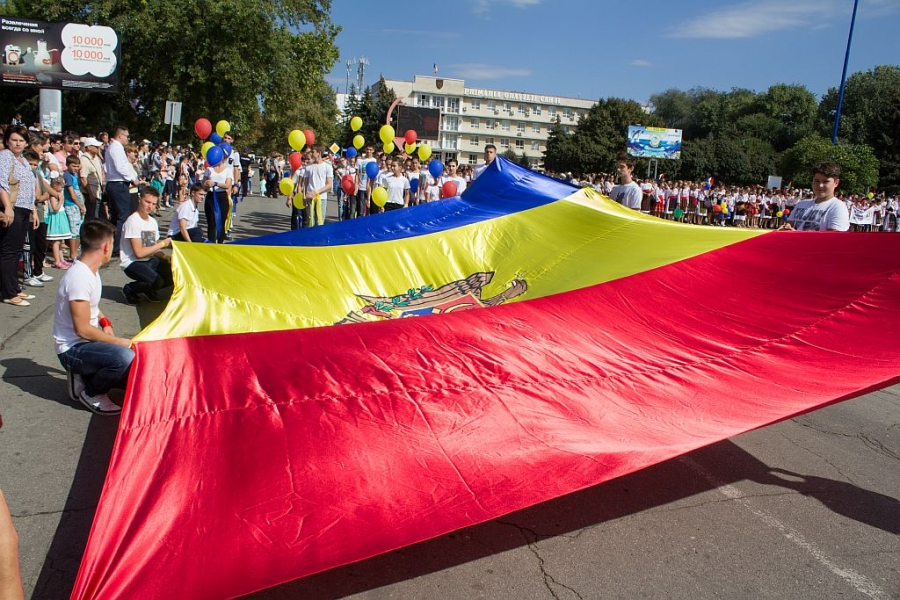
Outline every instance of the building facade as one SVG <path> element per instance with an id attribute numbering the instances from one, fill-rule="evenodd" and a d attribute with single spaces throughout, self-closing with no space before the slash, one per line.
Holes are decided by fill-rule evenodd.
<path id="1" fill-rule="evenodd" d="M 542 165 L 550 130 L 559 116 L 563 130 L 574 130 L 580 119 L 596 102 L 589 100 L 500 90 L 467 87 L 464 80 L 416 75 L 413 81 L 385 80 L 400 101 L 409 106 L 441 109 L 441 117 L 439 140 L 426 140 L 432 145 L 434 153 L 442 160 L 456 158 L 460 163 L 477 164 L 482 160 L 484 145 L 494 143 L 500 155 L 511 149 L 520 156 L 524 154 L 532 168 L 538 168 Z"/>

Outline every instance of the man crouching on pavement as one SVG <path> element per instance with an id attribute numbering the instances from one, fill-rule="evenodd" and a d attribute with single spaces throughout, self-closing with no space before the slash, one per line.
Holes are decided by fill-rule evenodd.
<path id="1" fill-rule="evenodd" d="M 115 336 L 110 320 L 99 310 L 102 287 L 99 268 L 110 261 L 116 230 L 114 225 L 103 219 L 87 219 L 81 227 L 81 255 L 60 281 L 55 303 L 54 322 L 52 332 L 58 357 L 67 374 L 69 396 L 75 401 L 79 401 L 95 414 L 110 415 L 118 414 L 122 409 L 108 398 L 107 392 L 118 383 L 126 381 L 134 356 L 130 340 Z"/>

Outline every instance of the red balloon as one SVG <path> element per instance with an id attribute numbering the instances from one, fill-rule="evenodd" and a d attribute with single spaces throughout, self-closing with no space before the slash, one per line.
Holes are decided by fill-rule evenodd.
<path id="1" fill-rule="evenodd" d="M 208 119 L 204 118 L 200 118 L 195 122 L 194 129 L 196 134 L 202 139 L 206 139 L 211 134 L 212 130 L 212 124 Z"/>
<path id="2" fill-rule="evenodd" d="M 355 182 L 352 175 L 347 174 L 343 177 L 341 181 L 341 186 L 343 190 L 346 194 L 351 195 L 355 193 Z"/>
<path id="3" fill-rule="evenodd" d="M 410 145 L 414 144 L 417 140 L 417 135 L 416 131 L 412 130 L 408 130 L 405 134 L 405 140 L 406 144 L 410 144 Z"/>
<path id="4" fill-rule="evenodd" d="M 717 213 L 718 213 L 722 212 L 722 208 L 721 205 L 715 204 L 713 207 L 713 211 Z"/>
<path id="5" fill-rule="evenodd" d="M 441 192 L 441 198 L 450 198 L 456 196 L 458 187 L 456 182 L 452 181 L 447 181 L 442 185 Z"/>
<path id="6" fill-rule="evenodd" d="M 292 152 L 289 156 L 289 163 L 292 170 L 296 170 L 300 168 L 302 161 L 302 155 L 298 152 Z"/>
<path id="7" fill-rule="evenodd" d="M 791 208 L 785 208 L 783 212 L 783 215 L 786 216 L 790 215 L 791 210 L 789 209 Z"/>
<path id="8" fill-rule="evenodd" d="M 308 129 L 303 131 L 306 141 L 307 146 L 313 146 L 315 143 L 315 133 L 311 130 Z"/>

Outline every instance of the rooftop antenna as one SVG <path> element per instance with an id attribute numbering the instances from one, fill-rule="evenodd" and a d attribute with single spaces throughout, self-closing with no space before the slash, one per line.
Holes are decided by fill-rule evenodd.
<path id="1" fill-rule="evenodd" d="M 355 58 L 353 59 L 349 59 L 346 61 L 347 73 L 346 83 L 345 90 L 345 94 L 349 94 L 350 76 L 351 72 L 351 68 L 356 60 Z"/>
<path id="2" fill-rule="evenodd" d="M 370 64 L 368 58 L 362 57 L 357 60 L 358 65 L 357 70 L 357 90 L 360 91 L 363 89 L 364 78 L 365 68 Z"/>

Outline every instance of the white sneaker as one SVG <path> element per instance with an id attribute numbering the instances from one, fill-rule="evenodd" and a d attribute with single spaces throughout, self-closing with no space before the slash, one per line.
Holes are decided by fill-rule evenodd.
<path id="1" fill-rule="evenodd" d="M 37 277 L 37 279 L 43 282 L 48 282 L 53 281 L 54 277 L 46 274 L 47 273 L 44 273 Z"/>
<path id="2" fill-rule="evenodd" d="M 31 277 L 26 279 L 25 279 L 23 283 L 28 286 L 35 287 L 43 287 L 44 285 L 42 281 L 36 277 Z"/>
<path id="3" fill-rule="evenodd" d="M 95 396 L 89 396 L 84 389 L 79 396 L 79 400 L 92 412 L 99 415 L 116 415 L 121 412 L 121 408 L 110 400 L 107 394 L 99 394 Z"/>

